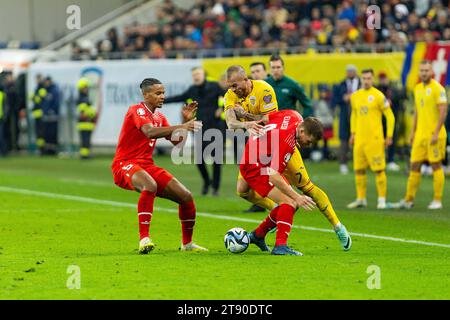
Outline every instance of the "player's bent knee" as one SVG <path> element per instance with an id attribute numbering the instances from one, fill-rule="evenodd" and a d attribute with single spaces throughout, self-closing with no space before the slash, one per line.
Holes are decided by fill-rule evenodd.
<path id="1" fill-rule="evenodd" d="M 435 163 L 430 163 L 430 165 L 433 171 L 439 170 L 441 167 L 441 163 L 439 162 L 433 162 Z"/>
<path id="2" fill-rule="evenodd" d="M 245 198 L 247 197 L 249 192 L 249 188 L 247 184 L 245 183 L 238 182 L 236 188 L 236 194 L 240 197 Z"/>
<path id="3" fill-rule="evenodd" d="M 418 162 L 415 162 L 411 163 L 411 165 L 410 170 L 412 171 L 419 172 L 420 170 L 421 164 L 423 163 Z"/>
<path id="4" fill-rule="evenodd" d="M 181 203 L 183 203 L 190 202 L 194 200 L 192 194 L 189 190 L 187 190 L 183 192 L 180 196 Z"/>

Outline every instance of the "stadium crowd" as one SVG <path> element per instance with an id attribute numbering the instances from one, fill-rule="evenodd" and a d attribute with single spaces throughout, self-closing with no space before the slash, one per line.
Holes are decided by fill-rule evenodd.
<path id="1" fill-rule="evenodd" d="M 94 45 L 73 43 L 72 52 L 73 59 L 100 59 L 129 57 L 140 58 L 176 58 L 180 51 L 203 49 L 223 49 L 244 48 L 256 50 L 262 48 L 282 49 L 316 47 L 318 51 L 343 50 L 355 50 L 366 51 L 369 45 L 383 44 L 376 50 L 386 50 L 390 47 L 403 48 L 407 43 L 421 41 L 450 40 L 449 0 L 390 0 L 386 1 L 374 0 L 317 0 L 197 0 L 193 8 L 186 10 L 179 8 L 171 0 L 167 0 L 157 9 L 156 22 L 148 24 L 130 24 L 122 30 L 110 29 L 105 38 Z M 371 29 L 367 27 L 367 7 L 376 4 L 380 10 L 380 28 Z"/>

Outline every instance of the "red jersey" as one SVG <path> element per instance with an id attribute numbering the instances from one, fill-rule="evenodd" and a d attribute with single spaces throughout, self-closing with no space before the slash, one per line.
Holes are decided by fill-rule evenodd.
<path id="1" fill-rule="evenodd" d="M 113 163 L 121 161 L 135 160 L 153 163 L 152 155 L 157 139 L 150 139 L 141 131 L 141 127 L 146 124 L 150 124 L 155 127 L 161 127 L 170 126 L 165 116 L 158 111 L 152 112 L 147 108 L 143 101 L 139 104 L 129 107 L 123 123 Z"/>
<path id="2" fill-rule="evenodd" d="M 281 173 L 284 171 L 291 157 L 295 150 L 296 144 L 296 130 L 298 125 L 303 122 L 303 118 L 297 111 L 291 110 L 283 110 L 268 114 L 269 122 L 264 126 L 265 134 L 259 137 L 250 137 L 247 143 L 240 166 L 242 170 L 249 170 L 260 169 L 265 167 L 269 167 Z"/>

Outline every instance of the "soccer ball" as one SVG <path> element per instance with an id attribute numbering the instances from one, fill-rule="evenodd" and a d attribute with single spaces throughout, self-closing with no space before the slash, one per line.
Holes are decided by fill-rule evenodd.
<path id="1" fill-rule="evenodd" d="M 247 231 L 241 228 L 238 227 L 230 229 L 225 235 L 224 238 L 224 243 L 227 250 L 232 253 L 242 253 L 248 248 L 250 241 Z"/>

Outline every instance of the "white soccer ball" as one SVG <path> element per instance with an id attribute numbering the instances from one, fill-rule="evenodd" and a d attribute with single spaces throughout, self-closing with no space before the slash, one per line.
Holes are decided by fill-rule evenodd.
<path id="1" fill-rule="evenodd" d="M 248 248 L 250 241 L 248 234 L 244 229 L 238 227 L 230 229 L 225 235 L 224 238 L 224 243 L 227 250 L 232 253 L 242 253 Z"/>

